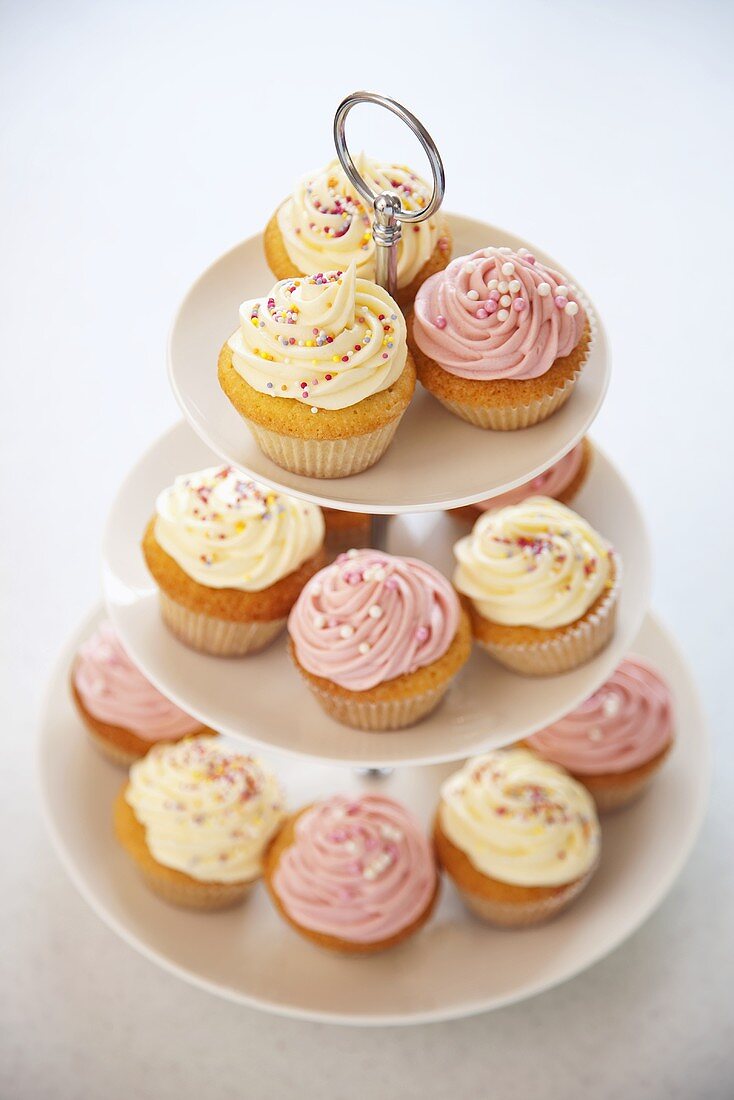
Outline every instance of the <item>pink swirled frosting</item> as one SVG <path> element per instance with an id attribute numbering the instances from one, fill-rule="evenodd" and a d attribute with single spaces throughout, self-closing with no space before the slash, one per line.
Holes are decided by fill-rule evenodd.
<path id="1" fill-rule="evenodd" d="M 371 550 L 351 550 L 314 576 L 303 589 L 290 615 L 288 626 L 298 662 L 311 674 L 321 676 L 352 691 L 363 691 L 429 664 L 445 654 L 458 629 L 460 614 L 458 599 L 449 582 L 430 565 L 414 559 L 402 558 Z"/>
<path id="2" fill-rule="evenodd" d="M 584 329 L 586 314 L 574 288 L 569 285 L 562 274 L 543 265 L 524 249 L 517 251 L 491 246 L 451 262 L 446 269 L 432 276 L 423 283 L 415 299 L 414 339 L 420 349 L 449 373 L 472 380 L 531 379 L 546 374 L 556 359 L 568 355 L 578 345 Z"/>
<path id="3" fill-rule="evenodd" d="M 78 652 L 73 673 L 74 685 L 85 708 L 98 721 L 130 730 L 143 740 L 152 742 L 180 738 L 201 729 L 201 723 L 187 714 L 157 690 L 132 662 L 124 650 L 110 622 L 104 621 L 90 638 L 82 644 Z"/>
<path id="4" fill-rule="evenodd" d="M 673 735 L 672 703 L 669 688 L 659 672 L 647 661 L 634 655 L 624 659 L 610 678 L 587 700 L 559 721 L 528 738 L 529 745 L 542 756 L 578 775 L 598 775 L 625 772 L 645 764 L 663 750 L 671 742 Z"/>
<path id="5" fill-rule="evenodd" d="M 308 808 L 296 823 L 294 843 L 283 852 L 273 877 L 273 886 L 287 914 L 302 927 L 355 943 L 371 943 L 392 937 L 416 921 L 428 908 L 436 888 L 437 874 L 430 844 L 414 817 L 398 803 L 383 796 L 367 795 L 353 799 L 339 795 Z"/>
<path id="6" fill-rule="evenodd" d="M 484 501 L 478 502 L 473 506 L 482 511 L 487 511 L 518 503 L 527 497 L 539 495 L 555 498 L 568 487 L 580 471 L 584 454 L 584 445 L 583 440 L 553 465 L 529 481 L 513 489 Z"/>

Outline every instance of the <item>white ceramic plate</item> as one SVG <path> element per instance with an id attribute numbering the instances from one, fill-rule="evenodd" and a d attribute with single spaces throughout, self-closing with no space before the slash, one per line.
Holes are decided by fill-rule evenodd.
<path id="1" fill-rule="evenodd" d="M 558 413 L 534 428 L 512 432 L 489 432 L 472 427 L 452 415 L 419 386 L 388 453 L 375 467 L 351 478 L 333 480 L 313 479 L 291 474 L 269 461 L 257 448 L 246 425 L 219 388 L 216 365 L 220 347 L 237 327 L 240 302 L 266 294 L 275 281 L 264 260 L 262 234 L 249 238 L 215 261 L 190 289 L 175 318 L 170 336 L 168 357 L 171 385 L 186 417 L 200 437 L 223 459 L 246 470 L 262 482 L 329 506 L 373 513 L 432 510 L 473 502 L 518 485 L 548 467 L 578 442 L 595 418 L 606 392 L 611 365 L 606 334 L 594 308 L 594 343 L 586 365 L 569 401 Z M 489 244 L 530 248 L 539 258 L 562 270 L 564 266 L 525 240 L 481 221 L 449 214 L 454 240 L 454 256 L 468 253 Z"/>
<path id="2" fill-rule="evenodd" d="M 62 861 L 78 889 L 101 918 L 128 943 L 157 964 L 196 985 L 234 1001 L 290 1016 L 355 1025 L 396 1025 L 457 1018 L 522 1000 L 567 980 L 599 960 L 633 933 L 658 905 L 680 871 L 695 839 L 705 806 L 709 773 L 708 740 L 700 704 L 683 658 L 655 619 L 647 619 L 634 648 L 659 663 L 675 692 L 678 740 L 673 753 L 647 795 L 633 806 L 603 820 L 603 862 L 588 889 L 568 912 L 547 926 L 521 931 L 493 930 L 467 915 L 449 883 L 445 885 L 436 914 L 425 930 L 401 948 L 370 959 L 343 959 L 321 951 L 292 932 L 274 912 L 262 887 L 243 906 L 220 914 L 195 914 L 173 909 L 149 893 L 112 835 L 111 805 L 123 774 L 99 756 L 85 737 L 69 697 L 68 672 L 77 645 L 93 629 L 95 615 L 69 641 L 51 682 L 42 719 L 39 746 L 42 793 L 48 825 Z M 385 780 L 367 780 L 341 768 L 275 761 L 294 807 L 331 792 L 376 787 L 406 802 L 428 823 L 434 809 L 441 780 L 452 768 L 401 769 Z"/>
<path id="3" fill-rule="evenodd" d="M 649 602 L 650 560 L 646 530 L 633 496 L 608 460 L 597 450 L 589 479 L 573 505 L 615 544 L 624 564 L 624 580 L 615 638 L 602 654 L 585 666 L 562 676 L 538 679 L 522 677 L 506 671 L 477 649 L 439 709 L 418 725 L 406 730 L 380 734 L 351 730 L 327 717 L 292 667 L 283 636 L 262 654 L 230 661 L 193 652 L 175 639 L 163 625 L 158 612 L 157 591 L 146 569 L 139 545 L 158 493 L 178 475 L 212 464 L 212 454 L 182 423 L 161 437 L 132 471 L 115 499 L 103 540 L 103 588 L 109 612 L 131 656 L 163 692 L 213 728 L 278 751 L 353 765 L 390 765 L 445 762 L 513 741 L 561 715 L 592 692 L 617 664 L 635 636 Z M 452 545 L 470 526 L 441 513 L 394 517 L 389 523 L 388 550 L 425 559 L 450 576 L 453 564 Z"/>

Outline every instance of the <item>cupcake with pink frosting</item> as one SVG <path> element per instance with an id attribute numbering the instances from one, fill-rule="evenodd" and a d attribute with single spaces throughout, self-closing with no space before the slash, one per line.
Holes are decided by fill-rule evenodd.
<path id="1" fill-rule="evenodd" d="M 483 513 L 521 502 L 529 496 L 543 496 L 555 499 L 569 506 L 586 481 L 593 459 L 593 447 L 589 438 L 585 437 L 559 460 L 537 476 L 510 490 L 483 501 L 451 510 L 452 514 L 473 522 Z"/>
<path id="2" fill-rule="evenodd" d="M 546 419 L 566 402 L 587 358 L 591 335 L 590 323 L 577 289 L 560 273 L 540 263 L 528 250 L 491 246 L 452 261 L 446 269 L 428 278 L 417 293 L 410 345 L 421 383 L 454 414 L 483 429 L 510 430 L 527 427 Z"/>
<path id="3" fill-rule="evenodd" d="M 288 820 L 267 851 L 264 863 L 265 881 L 273 902 L 286 921 L 307 939 L 325 948 L 349 954 L 371 954 L 396 945 L 414 934 L 429 919 L 438 895 L 439 881 L 434 856 L 428 838 L 414 817 L 402 805 L 387 797 L 368 795 L 352 798 L 339 795 L 306 808 Z"/>
<path id="4" fill-rule="evenodd" d="M 546 759 L 562 766 L 587 787 L 594 798 L 600 811 L 609 811 L 627 804 L 642 794 L 658 771 L 672 747 L 674 736 L 673 710 L 670 689 L 660 673 L 649 661 L 636 655 L 624 659 L 610 678 L 582 704 L 563 718 L 530 737 L 527 743 L 537 753 Z"/>
<path id="5" fill-rule="evenodd" d="M 84 642 L 78 651 L 71 674 L 72 693 L 79 713 L 96 746 L 109 758 L 116 763 L 128 766 L 146 754 L 153 744 L 162 741 L 173 741 L 205 731 L 203 726 L 157 690 L 130 659 L 110 622 L 104 620 L 91 637 Z"/>
<path id="6" fill-rule="evenodd" d="M 439 703 L 471 652 L 471 631 L 469 620 L 448 580 L 427 563 L 371 550 L 352 550 L 315 575 L 303 589 L 289 617 L 290 651 L 295 665 L 326 712 L 344 724 L 365 730 L 382 731 L 408 727 L 432 711 Z"/>

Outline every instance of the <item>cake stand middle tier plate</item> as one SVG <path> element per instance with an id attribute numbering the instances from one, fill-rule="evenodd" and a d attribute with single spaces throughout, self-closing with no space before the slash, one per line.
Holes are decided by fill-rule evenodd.
<path id="1" fill-rule="evenodd" d="M 624 576 L 616 632 L 609 646 L 589 664 L 564 675 L 538 679 L 518 676 L 502 668 L 477 648 L 440 707 L 420 724 L 400 732 L 372 733 L 349 729 L 326 716 L 290 663 L 284 637 L 260 654 L 236 660 L 208 657 L 185 647 L 170 634 L 160 618 L 156 588 L 146 568 L 140 547 L 142 533 L 153 512 L 157 494 L 179 475 L 214 464 L 212 452 L 182 423 L 165 433 L 137 464 L 121 487 L 114 503 L 103 541 L 103 586 L 108 611 L 128 653 L 160 690 L 211 728 L 275 751 L 357 766 L 389 766 L 450 761 L 513 742 L 562 715 L 594 691 L 627 652 L 647 611 L 651 571 L 647 532 L 633 495 L 610 461 L 597 449 L 589 478 L 573 506 L 613 543 L 623 562 Z M 388 533 L 388 551 L 423 558 L 451 577 L 454 543 L 470 526 L 443 512 L 393 518 Z"/>
<path id="2" fill-rule="evenodd" d="M 200 277 L 183 300 L 172 326 L 168 354 L 170 382 L 184 415 L 200 437 L 224 460 L 244 469 L 262 483 L 334 508 L 384 514 L 432 510 L 472 503 L 507 490 L 534 477 L 564 455 L 584 435 L 600 409 L 610 377 L 610 352 L 603 326 L 584 289 L 581 296 L 589 308 L 593 340 L 587 362 L 568 402 L 554 415 L 534 427 L 519 431 L 482 431 L 449 413 L 419 385 L 386 455 L 374 467 L 356 476 L 332 480 L 303 477 L 277 467 L 258 449 L 247 426 L 220 389 L 217 377 L 217 359 L 221 346 L 237 327 L 241 302 L 266 295 L 275 281 L 264 260 L 262 234 L 247 239 L 214 262 Z M 513 248 L 526 247 L 553 268 L 565 268 L 530 242 L 486 222 L 448 214 L 454 241 L 453 255 L 460 256 L 491 244 Z"/>

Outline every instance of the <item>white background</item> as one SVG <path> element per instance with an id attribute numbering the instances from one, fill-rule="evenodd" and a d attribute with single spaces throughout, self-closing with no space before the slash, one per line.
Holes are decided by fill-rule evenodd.
<path id="1" fill-rule="evenodd" d="M 732 1036 L 732 667 L 732 304 L 731 139 L 734 6 L 721 3 L 419 3 L 108 3 L 17 2 L 0 4 L 0 117 L 3 157 L 0 283 L 2 510 L 3 837 L 0 1090 L 2 1097 L 302 1097 L 567 1096 L 725 1097 L 734 1079 Z M 678 634 L 697 674 L 717 737 L 716 775 L 709 821 L 687 869 L 664 906 L 633 939 L 586 975 L 536 1000 L 469 1021 L 397 1031 L 354 1031 L 280 1020 L 216 1000 L 159 971 L 115 938 L 79 900 L 51 852 L 39 818 L 34 772 L 34 722 L 48 669 L 65 636 L 98 597 L 99 539 L 111 495 L 143 447 L 178 416 L 163 372 L 165 336 L 175 303 L 201 268 L 232 243 L 258 230 L 301 172 L 329 158 L 331 116 L 342 95 L 360 85 L 389 93 L 411 105 L 434 133 L 447 166 L 447 208 L 482 217 L 521 233 L 559 257 L 589 287 L 608 325 L 615 358 L 612 389 L 594 432 L 637 489 L 651 526 L 656 559 L 655 606 Z M 396 134 L 375 117 L 363 143 L 380 153 Z"/>

